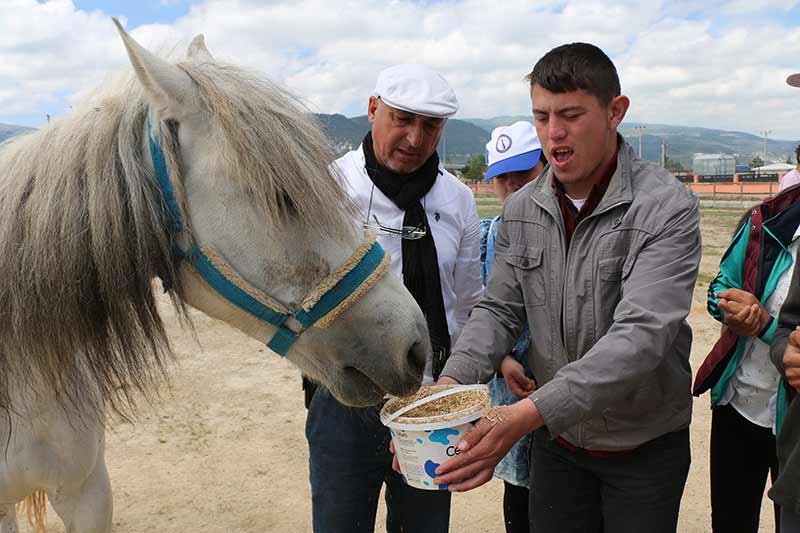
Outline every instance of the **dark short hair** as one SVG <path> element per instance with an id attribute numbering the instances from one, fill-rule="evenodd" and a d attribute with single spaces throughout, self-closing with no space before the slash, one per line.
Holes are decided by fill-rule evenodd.
<path id="1" fill-rule="evenodd" d="M 600 48 L 588 43 L 572 43 L 559 46 L 551 50 L 540 59 L 525 79 L 530 82 L 530 86 L 538 85 L 551 93 L 562 93 L 583 90 L 594 96 L 604 105 L 609 104 L 613 98 L 621 94 L 620 83 L 616 68 L 610 59 Z"/>
<path id="2" fill-rule="evenodd" d="M 798 145 L 795 149 L 795 153 L 797 164 L 800 165 L 800 145 Z"/>

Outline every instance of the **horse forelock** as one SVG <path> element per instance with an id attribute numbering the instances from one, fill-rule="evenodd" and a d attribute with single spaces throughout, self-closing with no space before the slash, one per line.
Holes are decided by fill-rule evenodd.
<path id="1" fill-rule="evenodd" d="M 344 192 L 340 178 L 328 171 L 334 155 L 320 125 L 299 99 L 263 77 L 239 67 L 216 62 L 187 62 L 178 64 L 197 84 L 201 103 L 211 122 L 210 130 L 227 178 L 245 190 L 271 227 L 279 229 L 287 224 L 300 224 L 323 235 L 334 238 L 351 235 L 355 210 L 348 195 Z"/>
<path id="2" fill-rule="evenodd" d="M 0 407 L 13 408 L 10 390 L 45 382 L 63 405 L 93 410 L 98 416 L 107 406 L 124 415 L 133 411 L 135 391 L 148 392 L 165 377 L 165 366 L 171 353 L 152 290 L 152 279 L 158 275 L 178 280 L 171 258 L 171 241 L 166 231 L 160 196 L 142 153 L 143 135 L 147 109 L 139 87 L 128 81 L 114 92 L 102 92 L 68 116 L 36 132 L 4 145 L 0 151 L 0 290 Z"/>

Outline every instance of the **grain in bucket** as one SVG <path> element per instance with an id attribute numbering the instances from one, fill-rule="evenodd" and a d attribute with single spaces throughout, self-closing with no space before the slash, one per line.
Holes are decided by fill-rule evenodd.
<path id="1" fill-rule="evenodd" d="M 491 401 L 487 385 L 424 385 L 416 394 L 406 397 L 389 399 L 380 412 L 381 421 L 390 429 L 398 460 L 406 483 L 414 487 L 425 490 L 446 490 L 447 486 L 433 484 L 436 467 L 457 455 L 456 444 L 473 424 L 491 408 Z"/>

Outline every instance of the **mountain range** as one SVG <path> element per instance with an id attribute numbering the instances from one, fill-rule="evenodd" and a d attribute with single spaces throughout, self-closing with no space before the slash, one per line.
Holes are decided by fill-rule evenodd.
<path id="1" fill-rule="evenodd" d="M 757 156 L 764 159 L 764 138 L 749 133 L 697 127 L 629 122 L 623 122 L 618 129 L 638 154 L 640 132 L 643 159 L 660 162 L 662 154 L 662 139 L 666 144 L 666 156 L 686 169 L 691 169 L 691 163 L 695 154 L 726 154 L 735 156 L 737 164 L 748 164 Z M 531 116 L 501 116 L 489 119 L 448 119 L 438 150 L 441 158 L 450 164 L 464 163 L 472 154 L 483 154 L 491 132 L 496 126 L 507 125 L 520 120 L 532 122 Z M 349 118 L 340 115 L 315 115 L 326 129 L 338 152 L 342 153 L 357 146 L 370 127 L 365 115 Z M 766 161 L 784 162 L 789 158 L 793 160 L 797 141 L 768 139 Z"/>
<path id="2" fill-rule="evenodd" d="M 735 156 L 738 164 L 747 164 L 757 156 L 768 161 L 785 162 L 788 158 L 794 161 L 794 151 L 798 141 L 768 139 L 764 158 L 764 138 L 748 133 L 697 127 L 628 122 L 623 122 L 619 129 L 638 154 L 640 133 L 643 159 L 661 162 L 662 140 L 666 143 L 666 154 L 669 159 L 679 163 L 684 169 L 691 169 L 692 158 L 699 153 L 721 153 Z M 438 150 L 443 162 L 454 165 L 464 164 L 472 154 L 483 154 L 493 128 L 520 120 L 532 121 L 528 116 L 501 116 L 489 119 L 451 119 L 447 121 Z M 337 153 L 341 154 L 358 146 L 370 127 L 366 114 L 349 118 L 339 114 L 316 114 L 315 116 L 325 129 Z M 32 130 L 26 127 L 0 123 L 0 142 L 16 134 Z"/>
<path id="3" fill-rule="evenodd" d="M 26 131 L 29 131 L 33 128 L 30 128 L 8 124 L 0 123 L 0 143 L 7 139 L 17 134 L 22 133 Z"/>

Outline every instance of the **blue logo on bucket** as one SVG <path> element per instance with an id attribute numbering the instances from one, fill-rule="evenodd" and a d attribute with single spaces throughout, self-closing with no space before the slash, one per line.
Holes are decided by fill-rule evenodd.
<path id="1" fill-rule="evenodd" d="M 444 445 L 450 444 L 450 437 L 456 436 L 460 433 L 458 431 L 453 429 L 446 428 L 433 431 L 429 437 L 429 441 Z"/>

